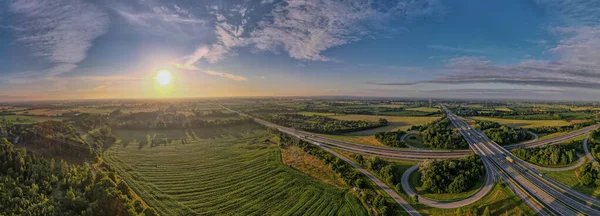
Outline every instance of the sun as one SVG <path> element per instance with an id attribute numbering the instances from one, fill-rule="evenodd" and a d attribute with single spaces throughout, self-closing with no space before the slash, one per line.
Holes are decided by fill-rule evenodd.
<path id="1" fill-rule="evenodd" d="M 162 85 L 166 85 L 170 84 L 172 80 L 172 76 L 170 72 L 165 70 L 163 70 L 159 72 L 155 78 L 158 83 L 158 84 Z"/>

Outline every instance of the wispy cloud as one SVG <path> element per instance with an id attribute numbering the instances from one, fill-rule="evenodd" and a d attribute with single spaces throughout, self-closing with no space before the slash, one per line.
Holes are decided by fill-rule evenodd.
<path id="1" fill-rule="evenodd" d="M 455 52 L 462 53 L 468 53 L 483 54 L 487 54 L 490 52 L 486 50 L 476 49 L 470 49 L 459 47 L 446 46 L 444 45 L 433 44 L 427 46 L 428 48 L 443 51 Z"/>
<path id="2" fill-rule="evenodd" d="M 192 38 L 197 37 L 207 30 L 206 27 L 207 21 L 196 17 L 188 10 L 176 4 L 170 5 L 163 4 L 160 2 L 152 0 L 139 0 L 137 5 L 115 4 L 111 8 L 131 24 L 148 33 L 158 35 L 167 35 L 172 37 L 189 39 Z"/>
<path id="3" fill-rule="evenodd" d="M 208 52 L 201 58 L 213 63 L 217 62 L 228 56 L 237 55 L 235 48 L 251 46 L 259 51 L 270 51 L 278 54 L 282 50 L 291 57 L 299 60 L 316 61 L 331 61 L 335 59 L 321 54 L 330 48 L 377 36 L 376 30 L 388 30 L 392 28 L 382 23 L 386 23 L 392 18 L 403 18 L 408 19 L 419 16 L 430 15 L 440 6 L 437 0 L 402 0 L 387 4 L 381 4 L 368 0 L 333 1 L 329 0 L 287 0 L 275 4 L 271 12 L 265 15 L 257 22 L 250 26 L 248 16 L 249 10 L 245 7 L 238 5 L 228 10 L 217 7 L 212 7 L 212 14 L 216 17 L 215 26 L 215 34 L 218 42 L 208 45 L 200 45 L 198 50 L 204 51 L 208 48 Z M 263 1 L 264 4 L 270 4 L 274 1 Z"/>
<path id="4" fill-rule="evenodd" d="M 204 73 L 211 75 L 219 76 L 223 77 L 237 81 L 245 81 L 248 79 L 245 77 L 236 75 L 222 72 L 210 71 L 204 71 Z"/>
<path id="5" fill-rule="evenodd" d="M 208 70 L 203 70 L 193 65 L 187 64 L 183 64 L 173 63 L 173 65 L 177 68 L 190 71 L 199 71 L 209 75 L 218 76 L 230 79 L 237 81 L 245 81 L 248 79 L 245 77 L 233 74 Z"/>
<path id="6" fill-rule="evenodd" d="M 589 89 L 600 89 L 600 25 L 596 22 L 588 22 L 600 17 L 597 13 L 592 13 L 599 7 L 585 8 L 592 6 L 586 3 L 578 6 L 575 2 L 563 3 L 548 1 L 552 10 L 571 22 L 575 20 L 578 25 L 567 27 L 548 27 L 549 32 L 563 39 L 556 44 L 548 48 L 546 52 L 555 55 L 555 60 L 524 60 L 514 65 L 497 65 L 483 57 L 471 56 L 462 56 L 448 60 L 445 68 L 434 71 L 442 76 L 433 79 L 410 82 L 369 82 L 369 84 L 380 85 L 413 85 L 421 83 L 448 84 L 496 83 L 503 84 L 537 86 Z M 551 46 L 544 41 L 545 45 Z"/>
<path id="7" fill-rule="evenodd" d="M 31 48 L 36 56 L 45 57 L 56 65 L 47 71 L 49 76 L 55 76 L 72 70 L 77 67 L 77 63 L 86 58 L 86 52 L 92 45 L 92 41 L 106 32 L 108 28 L 109 22 L 107 14 L 100 8 L 92 4 L 77 0 L 54 1 L 52 0 L 15 0 L 10 5 L 10 10 L 19 16 L 14 28 L 17 33 L 17 40 L 22 43 Z"/>

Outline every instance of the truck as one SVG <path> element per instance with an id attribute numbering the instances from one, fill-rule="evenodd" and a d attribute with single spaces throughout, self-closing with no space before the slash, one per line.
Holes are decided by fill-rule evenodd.
<path id="1" fill-rule="evenodd" d="M 507 156 L 506 155 L 506 160 L 511 163 L 514 163 L 514 161 L 511 157 Z"/>

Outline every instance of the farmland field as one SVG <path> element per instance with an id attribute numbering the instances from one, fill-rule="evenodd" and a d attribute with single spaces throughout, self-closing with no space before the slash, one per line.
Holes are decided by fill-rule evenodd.
<path id="1" fill-rule="evenodd" d="M 341 115 L 337 116 L 331 116 L 329 117 L 344 120 L 355 120 L 376 121 L 380 118 L 384 118 L 388 120 L 388 125 L 384 127 L 381 127 L 368 130 L 353 132 L 344 134 L 344 135 L 355 136 L 364 136 L 373 135 L 378 132 L 398 130 L 408 130 L 411 126 L 416 125 L 422 125 L 427 124 L 439 118 L 440 117 L 422 117 L 400 116 L 385 116 L 363 115 Z"/>
<path id="2" fill-rule="evenodd" d="M 437 112 L 441 110 L 439 108 L 429 107 L 417 107 L 415 108 L 407 108 L 406 110 L 416 111 L 425 112 Z"/>
<path id="3" fill-rule="evenodd" d="M 557 126 L 564 126 L 572 124 L 582 122 L 580 121 L 573 121 L 569 122 L 562 120 L 525 120 L 511 119 L 501 118 L 479 117 L 472 117 L 473 119 L 480 120 L 494 121 L 511 127 L 528 128 L 540 127 L 544 126 L 548 126 L 552 127 Z"/>
<path id="4" fill-rule="evenodd" d="M 282 164 L 281 152 L 269 133 L 260 127 L 248 124 L 234 127 L 194 130 L 166 130 L 158 131 L 114 130 L 122 138 L 107 151 L 104 157 L 144 200 L 159 211 L 163 215 L 188 215 L 192 214 L 211 215 L 292 215 L 297 214 L 320 215 L 367 215 L 366 211 L 358 199 L 349 192 L 324 183 Z"/>

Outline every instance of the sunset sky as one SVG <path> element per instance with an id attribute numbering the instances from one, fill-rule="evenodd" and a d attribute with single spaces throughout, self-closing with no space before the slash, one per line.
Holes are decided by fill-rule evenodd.
<path id="1" fill-rule="evenodd" d="M 522 0 L 487 1 L 473 0 L 409 0 L 403 1 L 333 0 L 262 0 L 254 1 L 132 0 L 128 1 L 112 0 L 0 0 L 0 101 L 113 98 L 215 97 L 224 96 L 306 96 L 337 95 L 358 96 L 547 99 L 566 100 L 600 100 L 600 1 Z M 172 79 L 167 85 L 156 79 L 160 71 L 168 71 Z"/>

